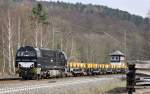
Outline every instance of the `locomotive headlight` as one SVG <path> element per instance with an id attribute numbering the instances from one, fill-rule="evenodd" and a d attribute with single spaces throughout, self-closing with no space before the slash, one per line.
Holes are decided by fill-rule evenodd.
<path id="1" fill-rule="evenodd" d="M 25 68 L 30 68 L 32 65 L 34 68 L 34 62 L 19 62 L 18 66 L 20 63 L 20 67 Z"/>
<path id="2" fill-rule="evenodd" d="M 51 59 L 51 62 L 53 62 L 53 59 Z"/>

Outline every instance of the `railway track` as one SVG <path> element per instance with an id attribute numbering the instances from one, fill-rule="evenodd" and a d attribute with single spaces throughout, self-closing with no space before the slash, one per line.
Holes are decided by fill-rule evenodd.
<path id="1" fill-rule="evenodd" d="M 87 76 L 83 76 L 71 77 L 57 78 L 41 79 L 39 80 L 21 80 L 23 79 L 19 77 L 11 78 L 0 78 L 0 83 L 4 83 L 7 82 L 5 83 L 10 82 L 14 82 L 18 81 L 21 82 L 25 81 L 26 82 L 31 81 L 35 82 L 33 81 L 39 81 L 52 80 L 66 79 L 79 78 L 83 77 L 81 78 L 92 77 L 90 78 L 95 77 L 109 77 L 119 75 L 125 75 L 123 74 L 103 74 L 105 75 L 101 75 Z"/>
<path id="2" fill-rule="evenodd" d="M 19 76 L 15 75 L 0 75 L 0 81 L 15 80 L 17 80 L 21 79 Z"/>
<path id="3" fill-rule="evenodd" d="M 8 81 L 2 82 L 4 83 L 0 82 L 0 94 L 37 94 L 37 91 L 44 90 L 42 89 L 49 90 L 57 87 L 58 88 L 74 86 L 83 85 L 88 85 L 90 83 L 96 83 L 100 82 L 103 83 L 108 80 L 112 80 L 118 78 L 116 79 L 121 79 L 121 78 L 126 76 L 123 75 L 100 75 L 102 76 L 82 77 L 73 77 L 65 78 L 53 79 L 49 79 L 37 81 L 36 80 L 20 81 L 21 80 L 6 82 Z M 31 93 L 26 93 L 28 92 L 33 92 Z M 45 92 L 44 94 L 46 94 Z"/>

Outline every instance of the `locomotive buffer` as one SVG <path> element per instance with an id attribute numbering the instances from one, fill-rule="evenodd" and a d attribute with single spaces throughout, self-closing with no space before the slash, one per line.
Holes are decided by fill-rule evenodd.
<path id="1" fill-rule="evenodd" d="M 42 65 L 38 64 L 37 69 L 37 79 L 38 81 L 41 77 L 41 66 Z"/>

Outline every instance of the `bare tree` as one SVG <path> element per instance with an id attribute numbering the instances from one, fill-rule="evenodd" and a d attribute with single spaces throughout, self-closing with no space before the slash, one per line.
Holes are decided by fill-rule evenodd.
<path id="1" fill-rule="evenodd" d="M 5 71 L 5 67 L 6 65 L 5 62 L 6 64 L 5 59 L 5 45 L 4 47 L 5 43 L 4 36 L 3 25 L 2 28 L 2 44 L 3 56 L 3 63 L 2 72 L 4 75 Z"/>
<path id="2" fill-rule="evenodd" d="M 5 68 L 6 65 L 6 61 L 8 65 L 7 69 L 10 74 L 11 74 L 15 71 L 12 72 L 12 69 L 16 68 L 14 66 L 14 55 L 13 42 L 13 38 L 15 33 L 13 29 L 15 29 L 13 27 L 13 23 L 12 16 L 9 14 L 11 14 L 9 9 L 8 9 L 7 14 L 6 13 L 7 17 L 7 20 L 5 17 L 3 21 L 4 21 L 5 30 L 3 27 L 2 31 L 3 29 L 3 51 L 4 63 L 3 67 L 4 65 L 3 70 L 4 73 L 5 71 L 6 66 Z M 7 43 L 4 43 L 5 42 Z"/>
<path id="3" fill-rule="evenodd" d="M 18 21 L 18 31 L 17 29 L 18 33 L 18 48 L 20 48 L 21 44 L 21 20 L 19 16 Z"/>
<path id="4" fill-rule="evenodd" d="M 8 24 L 7 28 L 8 32 L 8 37 L 7 35 L 8 39 L 8 55 L 9 53 L 8 58 L 9 68 L 9 72 L 11 75 L 11 65 L 12 59 L 11 54 L 12 40 L 12 34 L 13 36 L 12 32 L 13 34 L 12 27 L 10 14 L 8 9 L 8 16 L 7 14 L 8 20 Z"/>

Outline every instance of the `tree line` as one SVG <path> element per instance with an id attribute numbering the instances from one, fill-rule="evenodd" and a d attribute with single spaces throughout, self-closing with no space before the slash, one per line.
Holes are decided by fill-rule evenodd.
<path id="1" fill-rule="evenodd" d="M 88 4 L 90 5 L 84 5 L 80 3 L 74 4 L 65 3 L 61 2 L 37 2 L 34 0 L 0 0 L 0 33 L 1 37 L 0 42 L 1 47 L 0 48 L 0 72 L 3 73 L 11 73 L 9 74 L 15 73 L 14 63 L 15 61 L 15 55 L 16 51 L 19 47 L 29 45 L 34 47 L 47 48 L 55 50 L 60 50 L 66 52 L 69 59 L 69 61 L 88 62 L 93 63 L 91 62 L 98 63 L 109 63 L 109 53 L 110 53 L 116 50 L 119 50 L 125 53 L 126 52 L 127 57 L 129 60 L 142 59 L 149 59 L 150 57 L 149 48 L 150 50 L 149 40 L 150 42 L 149 35 L 150 33 L 148 27 L 148 18 L 143 18 L 139 16 L 132 15 L 126 12 L 120 11 L 122 10 L 111 9 L 104 6 L 94 5 Z"/>

